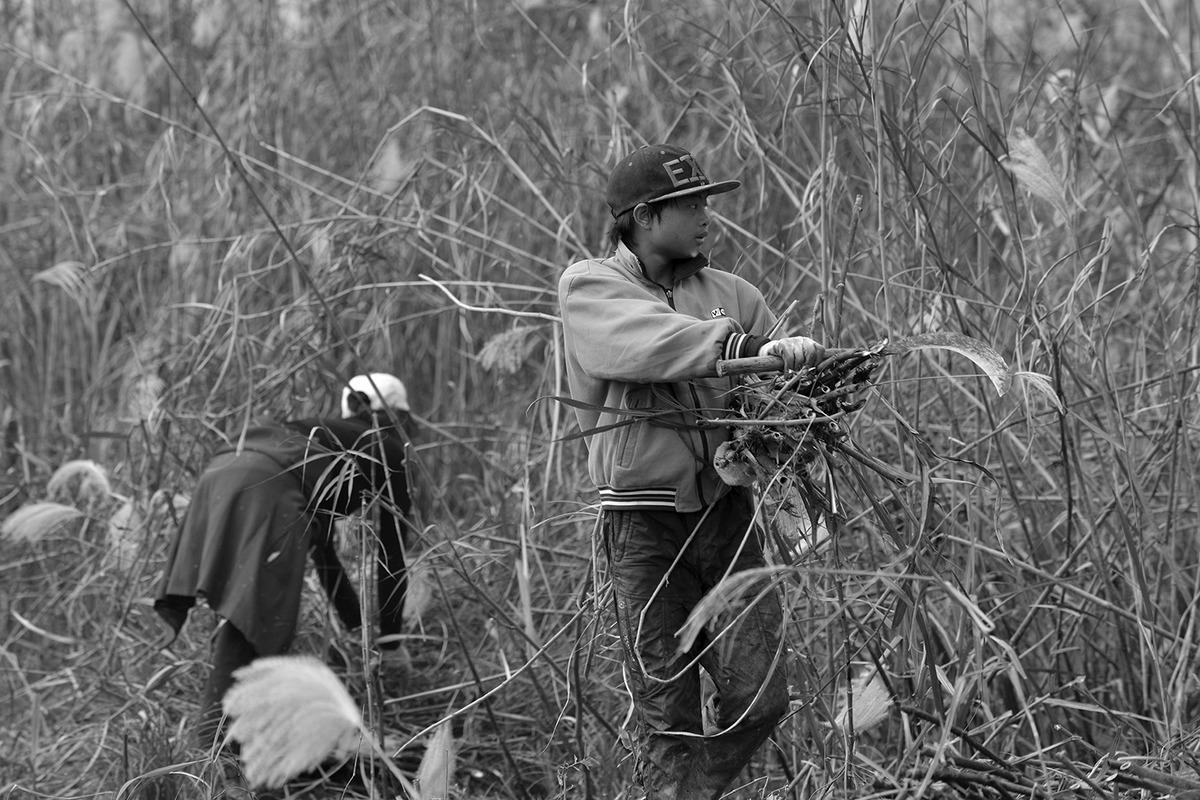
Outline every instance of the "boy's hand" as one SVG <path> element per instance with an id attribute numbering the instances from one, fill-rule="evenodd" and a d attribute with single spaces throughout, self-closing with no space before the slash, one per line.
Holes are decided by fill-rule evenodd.
<path id="1" fill-rule="evenodd" d="M 822 345 L 809 337 L 795 336 L 771 341 L 759 349 L 759 356 L 777 356 L 783 359 L 785 368 L 789 370 L 796 370 L 806 366 L 814 366 L 824 359 L 825 350 Z"/>

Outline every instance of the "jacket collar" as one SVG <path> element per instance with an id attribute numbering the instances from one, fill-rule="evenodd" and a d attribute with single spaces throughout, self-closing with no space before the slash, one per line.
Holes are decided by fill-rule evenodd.
<path id="1" fill-rule="evenodd" d="M 618 243 L 616 250 L 612 258 L 619 266 L 646 281 L 650 280 L 646 274 L 638 256 L 622 241 Z M 674 265 L 674 274 L 675 282 L 678 283 L 695 274 L 709 265 L 708 257 L 702 253 L 692 258 L 679 260 Z"/>

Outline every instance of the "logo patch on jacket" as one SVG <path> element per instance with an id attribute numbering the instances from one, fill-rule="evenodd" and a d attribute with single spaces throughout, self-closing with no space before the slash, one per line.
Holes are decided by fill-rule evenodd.
<path id="1" fill-rule="evenodd" d="M 727 317 L 726 309 L 723 307 L 716 307 L 710 310 L 710 314 L 712 318 Z"/>

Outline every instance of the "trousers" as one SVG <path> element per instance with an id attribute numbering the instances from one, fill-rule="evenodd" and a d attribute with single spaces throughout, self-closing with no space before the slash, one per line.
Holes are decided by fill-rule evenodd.
<path id="1" fill-rule="evenodd" d="M 220 625 L 214 634 L 212 645 L 212 666 L 202 692 L 197 723 L 198 744 L 205 750 L 219 744 L 223 731 L 223 716 L 222 701 L 225 694 L 232 685 L 234 671 L 251 663 L 260 655 L 235 625 L 226 621 Z"/>
<path id="2" fill-rule="evenodd" d="M 753 501 L 748 491 L 736 488 L 704 511 L 692 513 L 655 510 L 607 510 L 604 514 L 604 544 L 614 591 L 615 613 L 634 702 L 635 775 L 649 797 L 658 800 L 715 800 L 745 766 L 787 711 L 788 703 L 781 606 L 776 592 L 755 581 L 681 653 L 678 633 L 702 597 L 726 576 L 765 565 L 760 531 L 754 526 Z M 716 688 L 715 730 L 704 733 L 700 668 L 709 674 Z"/>

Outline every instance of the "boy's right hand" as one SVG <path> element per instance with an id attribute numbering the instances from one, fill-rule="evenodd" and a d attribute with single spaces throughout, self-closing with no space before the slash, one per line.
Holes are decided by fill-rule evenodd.
<path id="1" fill-rule="evenodd" d="M 814 366 L 823 360 L 825 352 L 823 345 L 808 337 L 796 336 L 771 341 L 760 348 L 758 356 L 777 356 L 783 359 L 785 368 L 789 370 L 797 370 L 806 366 Z"/>

